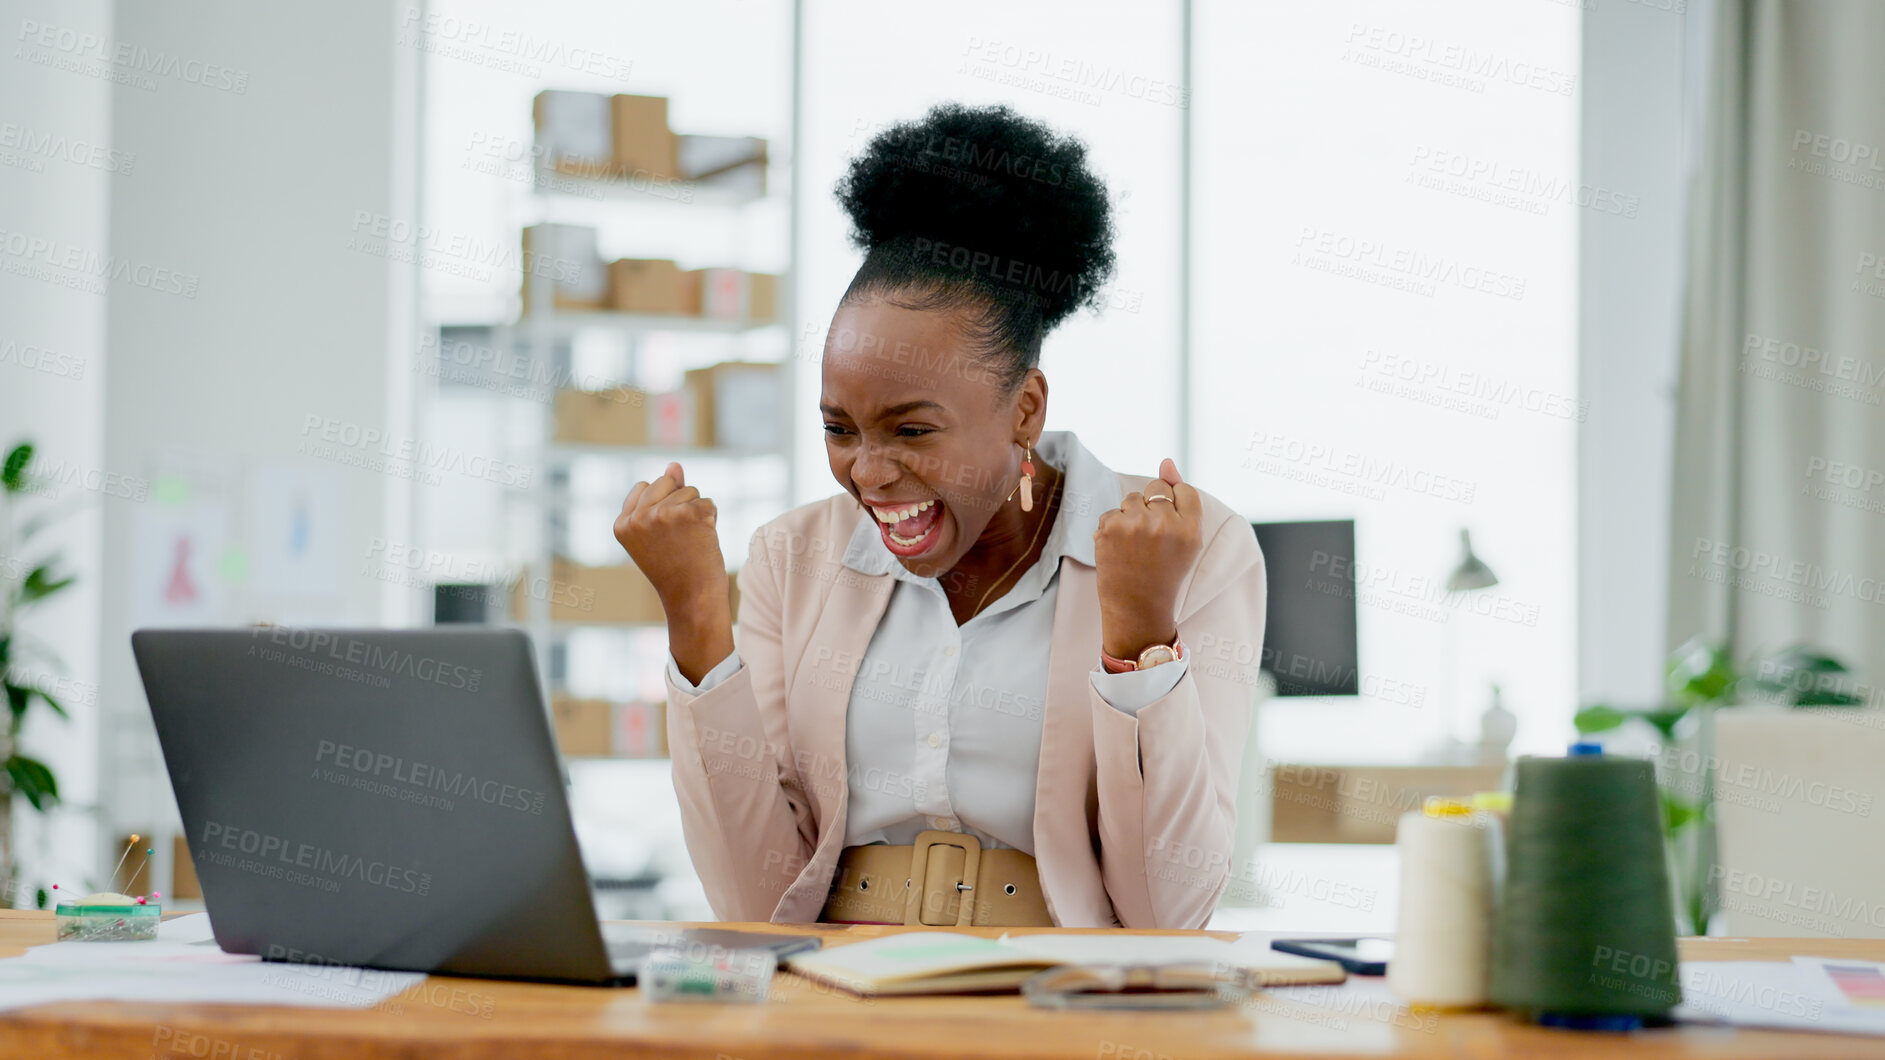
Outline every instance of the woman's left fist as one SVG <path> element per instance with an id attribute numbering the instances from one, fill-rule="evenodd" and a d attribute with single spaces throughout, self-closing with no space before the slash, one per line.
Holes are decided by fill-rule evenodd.
<path id="1" fill-rule="evenodd" d="M 1158 478 L 1148 483 L 1143 492 L 1128 493 L 1119 507 L 1102 513 L 1095 536 L 1096 579 L 1102 619 L 1103 648 L 1109 655 L 1129 661 L 1146 647 L 1172 643 L 1176 637 L 1175 610 L 1178 589 L 1201 550 L 1201 501 L 1196 489 L 1183 481 L 1173 461 L 1163 460 Z"/>

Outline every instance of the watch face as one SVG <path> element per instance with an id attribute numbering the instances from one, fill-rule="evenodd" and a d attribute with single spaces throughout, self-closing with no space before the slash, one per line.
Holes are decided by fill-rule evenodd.
<path id="1" fill-rule="evenodd" d="M 1157 645 L 1143 651 L 1138 658 L 1137 663 L 1139 670 L 1176 660 L 1175 654 L 1169 646 Z"/>

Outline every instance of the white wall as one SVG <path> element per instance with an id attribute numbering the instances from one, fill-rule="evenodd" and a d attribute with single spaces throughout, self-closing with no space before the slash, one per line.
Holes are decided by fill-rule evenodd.
<path id="1" fill-rule="evenodd" d="M 15 51 L 56 58 L 66 53 L 35 43 L 43 26 L 107 37 L 113 26 L 109 0 L 7 0 L 0 26 L 8 45 L 0 64 L 0 450 L 28 438 L 38 446 L 37 466 L 78 473 L 53 495 L 35 501 L 29 510 L 71 512 L 20 559 L 37 563 L 55 545 L 77 583 L 23 621 L 20 630 L 54 650 L 67 667 L 62 675 L 35 664 L 28 671 L 48 683 L 73 717 L 62 723 L 37 705 L 23 735 L 23 751 L 49 763 L 59 780 L 66 807 L 44 820 L 16 800 L 17 855 L 27 891 L 0 895 L 0 905 L 33 904 L 31 889 L 89 871 L 94 834 L 89 809 L 97 798 L 98 646 L 94 636 L 100 601 L 99 527 L 109 513 L 122 511 L 124 502 L 83 484 L 104 466 L 101 409 L 105 374 L 105 297 L 66 285 L 68 270 L 45 269 L 45 250 L 34 251 L 26 240 L 52 241 L 62 248 L 102 249 L 107 243 L 107 205 L 113 186 L 138 180 L 136 160 L 119 153 L 111 137 L 111 82 L 20 57 Z"/>
<path id="2" fill-rule="evenodd" d="M 103 746 L 108 800 L 117 826 L 148 831 L 175 817 L 128 643 L 130 631 L 155 616 L 181 619 L 189 609 L 158 607 L 169 569 L 171 532 L 187 527 L 216 561 L 200 572 L 199 622 L 225 624 L 262 620 L 366 625 L 410 618 L 408 591 L 359 574 L 375 539 L 402 534 L 411 485 L 396 449 L 411 430 L 404 356 L 412 347 L 410 256 L 436 248 L 373 231 L 415 222 L 417 47 L 398 42 L 398 23 L 418 8 L 391 0 L 364 0 L 320 9 L 225 1 L 185 6 L 120 3 L 112 36 L 118 43 L 184 59 L 181 76 L 135 74 L 113 89 L 115 147 L 137 154 L 136 174 L 111 187 L 109 253 L 175 282 L 112 283 L 108 303 L 103 465 L 152 486 L 148 502 L 106 509 L 99 651 L 108 736 Z M 385 472 L 305 451 L 330 421 L 393 440 Z M 300 568 L 277 562 L 279 528 L 267 521 L 272 489 L 293 487 L 305 500 L 311 545 Z M 373 460 L 386 445 L 350 447 L 342 440 L 335 452 Z"/>
<path id="3" fill-rule="evenodd" d="M 1578 436 L 1578 691 L 1580 704 L 1650 705 L 1661 700 L 1666 651 L 1669 509 L 1682 276 L 1686 72 L 1684 42 L 1691 20 L 1680 2 L 1663 4 L 1596 3 L 1584 12 L 1582 182 L 1628 193 L 1641 204 L 1634 218 L 1585 210 L 1580 219 L 1579 388 L 1589 407 Z"/>

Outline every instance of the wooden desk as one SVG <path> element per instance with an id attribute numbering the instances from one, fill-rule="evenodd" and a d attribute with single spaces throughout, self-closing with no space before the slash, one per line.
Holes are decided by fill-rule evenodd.
<path id="1" fill-rule="evenodd" d="M 333 1060 L 381 1057 L 497 1060 L 660 1057 L 738 1060 L 769 1058 L 918 1057 L 1078 1058 L 1082 1060 L 1187 1060 L 1239 1056 L 1466 1058 L 1674 1057 L 1853 1058 L 1885 1055 L 1885 1041 L 1875 1038 L 1685 1027 L 1617 1035 L 1548 1030 L 1489 1013 L 1443 1016 L 1412 1015 L 1405 1008 L 1320 1011 L 1268 997 L 1245 1009 L 1184 1014 L 1064 1013 L 1032 1009 L 1016 996 L 857 1000 L 782 974 L 765 1005 L 647 1004 L 634 989 L 587 988 L 436 977 L 388 1003 L 386 1011 L 90 1002 L 47 1006 L 0 1014 L 0 1057 L 45 1060 L 70 1057 L 211 1058 L 215 1060 Z M 1686 959 L 1780 959 L 1797 952 L 1885 960 L 1885 940 L 1691 940 L 1682 943 Z M 0 912 L 0 957 L 54 939 L 50 913 Z M 901 928 L 807 926 L 833 946 Z M 755 929 L 788 930 L 774 925 L 731 925 Z"/>

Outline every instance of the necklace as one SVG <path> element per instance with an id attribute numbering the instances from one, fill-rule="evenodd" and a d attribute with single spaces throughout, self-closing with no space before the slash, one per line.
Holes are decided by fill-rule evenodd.
<path id="1" fill-rule="evenodd" d="M 1043 529 L 1054 513 L 1053 504 L 1064 478 L 1063 472 L 1057 476 L 1052 490 L 1043 509 L 1043 516 L 1036 528 L 1027 547 L 1021 554 L 985 593 L 970 616 L 972 618 L 982 610 L 991 595 L 1023 561 L 1033 554 L 1035 546 Z"/>

